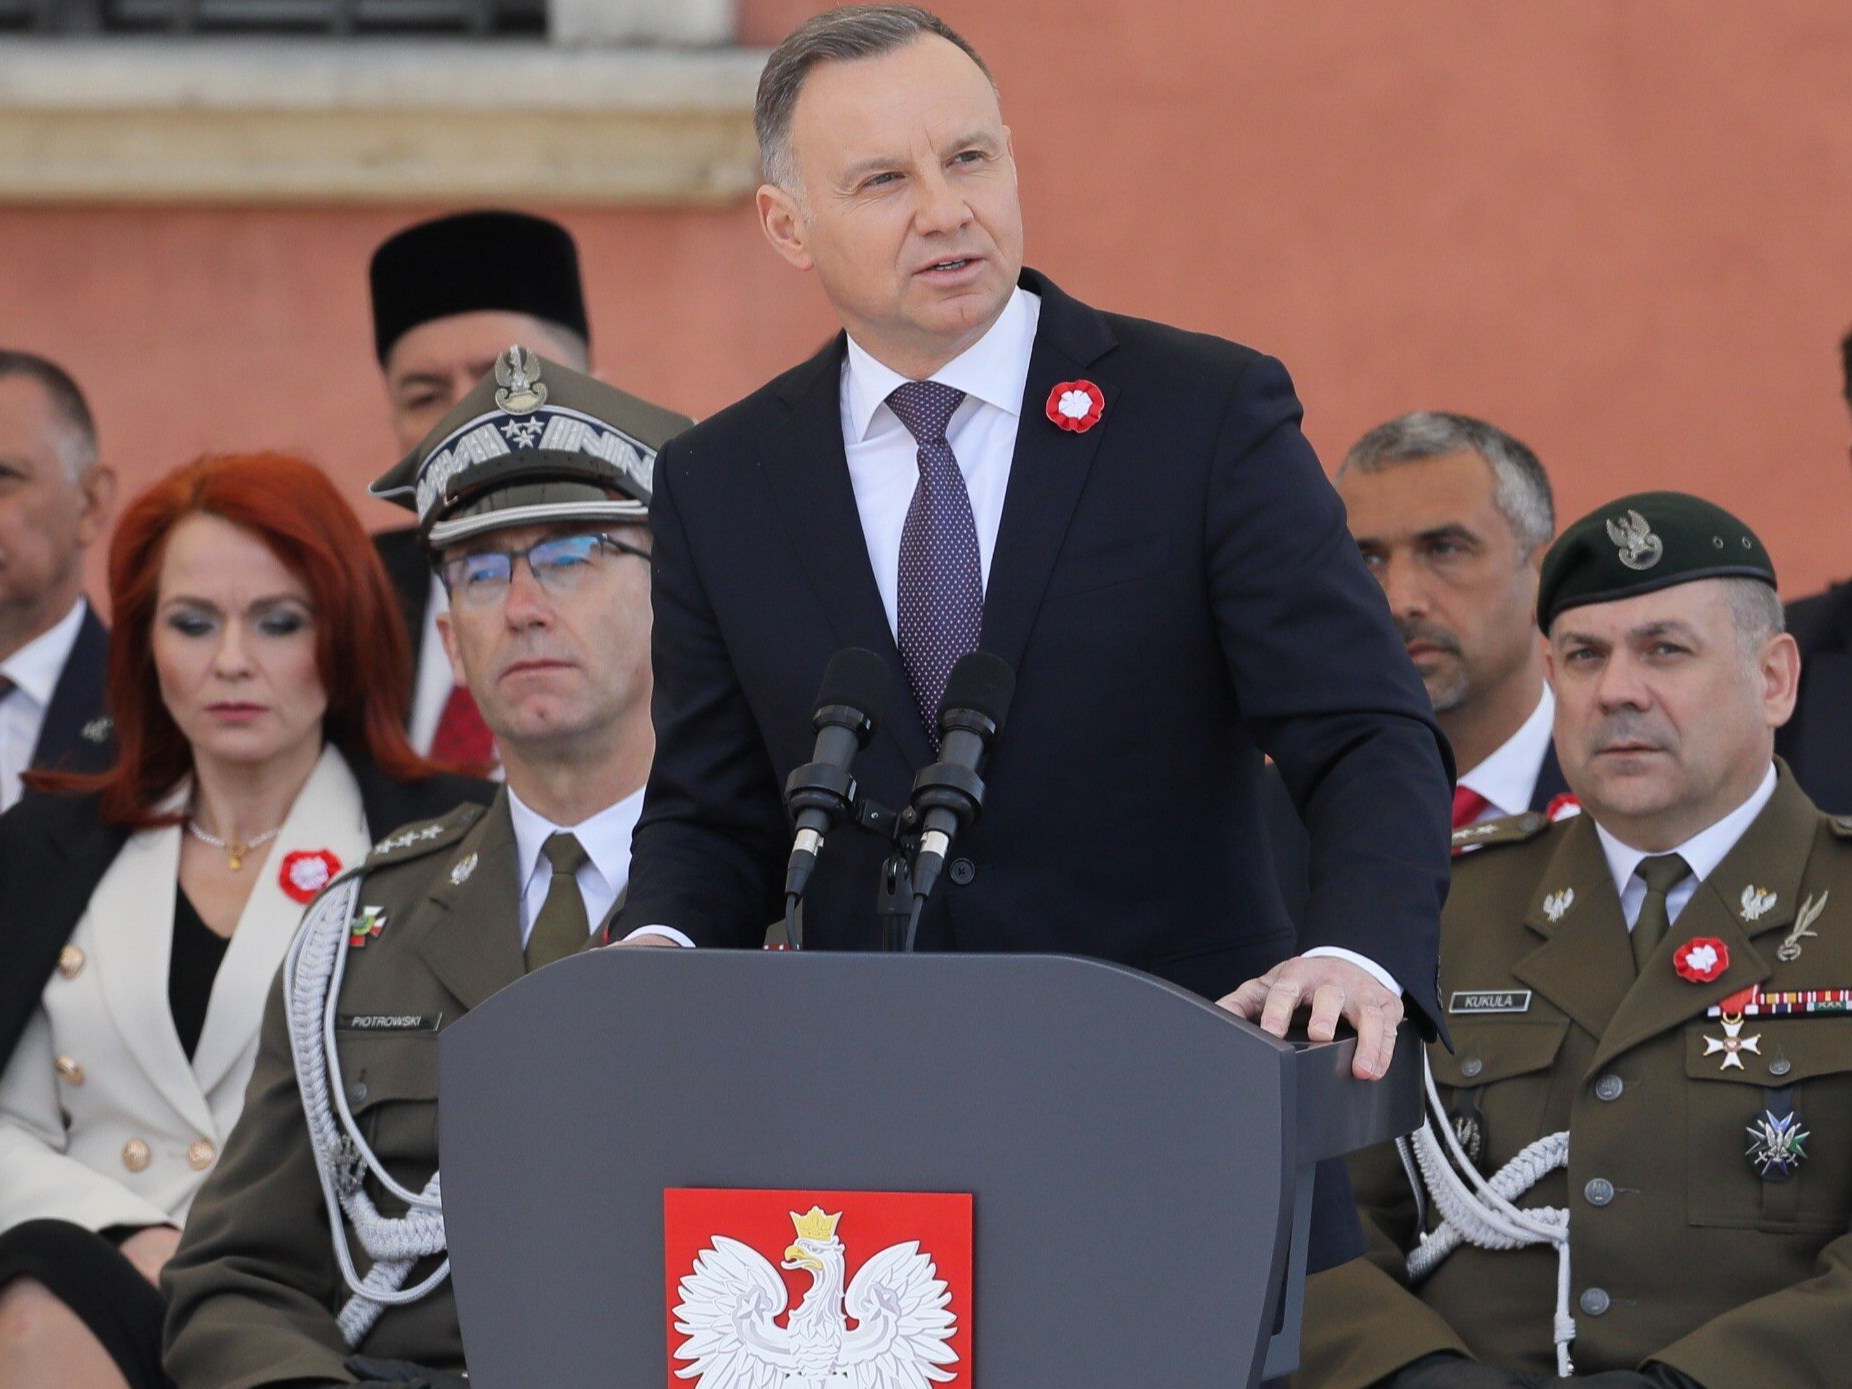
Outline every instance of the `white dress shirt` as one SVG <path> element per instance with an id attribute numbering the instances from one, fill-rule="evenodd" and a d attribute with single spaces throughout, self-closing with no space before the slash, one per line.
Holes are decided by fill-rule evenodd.
<path id="1" fill-rule="evenodd" d="M 600 928 L 628 883 L 632 835 L 641 813 L 644 793 L 641 789 L 574 826 L 556 825 L 526 805 L 511 790 L 508 794 L 519 863 L 525 867 L 520 903 L 521 942 L 524 949 L 552 882 L 553 868 L 541 851 L 545 842 L 553 833 L 568 832 L 576 837 L 589 858 L 576 875 L 591 931 Z"/>
<path id="2" fill-rule="evenodd" d="M 982 579 L 987 586 L 1016 444 L 1022 402 L 1041 304 L 1038 296 L 1018 287 L 985 336 L 929 378 L 966 393 L 945 431 L 970 495 L 979 548 Z M 840 396 L 842 428 L 849 473 L 870 559 L 891 630 L 897 634 L 897 597 L 900 544 L 907 512 L 919 479 L 918 443 L 886 404 L 887 395 L 909 380 L 871 357 L 851 336 L 843 369 Z"/>
<path id="3" fill-rule="evenodd" d="M 1018 287 L 984 337 L 927 378 L 966 393 L 945 432 L 969 492 L 979 548 L 982 579 L 986 588 L 1002 516 L 1041 305 L 1040 297 Z M 898 635 L 898 573 L 901 538 L 907 512 L 919 480 L 918 443 L 885 402 L 894 389 L 910 380 L 875 359 L 850 335 L 840 385 L 841 424 L 850 479 L 870 561 L 891 631 Z M 1402 992 L 1396 980 L 1372 960 L 1340 947 L 1317 947 L 1304 954 L 1349 959 L 1396 994 Z"/>
<path id="4" fill-rule="evenodd" d="M 51 700 L 78 636 L 88 606 L 81 597 L 59 622 L 18 649 L 0 665 L 0 673 L 13 682 L 15 688 L 0 699 L 0 812 L 10 807 L 20 798 L 22 774 L 29 769 Z"/>
<path id="5" fill-rule="evenodd" d="M 1529 809 L 1542 764 L 1552 736 L 1555 703 L 1551 687 L 1545 682 L 1538 705 L 1510 738 L 1473 768 L 1459 775 L 1457 783 L 1481 795 L 1488 803 L 1474 822 L 1521 813 Z"/>
<path id="6" fill-rule="evenodd" d="M 1668 890 L 1666 899 L 1668 923 L 1675 921 L 1698 887 L 1723 860 L 1772 798 L 1777 784 L 1777 774 L 1772 764 L 1755 792 L 1735 810 L 1671 851 L 1683 857 L 1692 873 Z M 1597 833 L 1622 905 L 1624 919 L 1630 932 L 1637 921 L 1647 889 L 1637 872 L 1640 862 L 1652 854 L 1623 844 L 1597 823 Z"/>

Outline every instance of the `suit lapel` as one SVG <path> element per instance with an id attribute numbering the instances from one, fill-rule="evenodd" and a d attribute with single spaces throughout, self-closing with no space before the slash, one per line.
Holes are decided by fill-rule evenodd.
<path id="1" fill-rule="evenodd" d="M 1602 1036 L 1634 981 L 1634 967 L 1620 902 L 1591 819 L 1580 815 L 1567 829 L 1525 913 L 1524 924 L 1545 941 L 1513 968 L 1514 977 L 1530 985 L 1592 1035 Z"/>
<path id="2" fill-rule="evenodd" d="M 840 646 L 865 648 L 882 656 L 889 664 L 893 690 L 904 691 L 909 685 L 875 579 L 849 474 L 841 427 L 841 373 L 847 342 L 840 333 L 826 349 L 793 375 L 782 395 L 792 411 L 786 420 L 764 432 L 761 443 L 765 477 L 786 532 Z M 880 721 L 913 767 L 931 760 L 929 745 L 916 719 L 892 717 Z M 890 709 L 911 709 L 910 700 L 892 699 Z"/>
<path id="3" fill-rule="evenodd" d="M 363 860 L 371 843 L 362 813 L 359 789 L 340 755 L 329 745 L 292 806 L 281 831 L 262 861 L 247 864 L 257 875 L 214 982 L 192 1067 L 198 1086 L 208 1097 L 254 1044 L 269 995 L 268 984 L 280 966 L 306 908 L 284 892 L 280 875 L 283 860 L 291 851 L 327 849 L 345 866 Z M 242 1095 L 215 1097 L 235 1110 Z"/>
<path id="4" fill-rule="evenodd" d="M 50 699 L 32 755 L 31 766 L 45 768 L 59 766 L 72 771 L 105 771 L 114 759 L 113 737 L 102 723 L 85 735 L 104 711 L 107 632 L 87 603 L 77 636 Z"/>
<path id="5" fill-rule="evenodd" d="M 1529 807 L 1532 811 L 1547 812 L 1550 804 L 1558 795 L 1565 794 L 1568 789 L 1551 739 L 1546 745 Z"/>
<path id="6" fill-rule="evenodd" d="M 1120 390 L 1091 366 L 1116 343 L 1103 316 L 1072 299 L 1034 272 L 1024 272 L 1024 287 L 1040 295 L 1042 302 L 1019 419 L 1016 445 L 985 597 L 981 645 L 1014 667 L 1019 666 L 1042 598 L 1099 449 L 1111 432 Z M 1059 428 L 1046 419 L 1045 404 L 1055 384 L 1085 376 L 1101 389 L 1106 404 L 1098 424 L 1081 434 Z"/>
<path id="7" fill-rule="evenodd" d="M 1699 1016 L 1722 999 L 1769 977 L 1773 970 L 1751 943 L 1754 938 L 1791 926 L 1798 911 L 1803 872 L 1813 845 L 1815 810 L 1784 771 L 1774 797 L 1713 872 L 1697 888 L 1622 1004 L 1592 1063 L 1596 1068 L 1639 1043 Z M 1679 976 L 1672 961 L 1678 948 L 1699 937 L 1720 940 L 1728 956 L 1728 969 L 1712 983 L 1694 983 Z M 1743 890 L 1750 887 L 1774 895 L 1774 902 L 1751 921 L 1744 920 Z"/>
<path id="8" fill-rule="evenodd" d="M 91 953 L 106 1000 L 125 1042 L 125 1048 L 169 1105 L 197 1132 L 214 1132 L 212 1113 L 174 1029 L 168 992 L 181 830 L 173 826 L 138 833 L 128 840 L 93 893 L 86 917 L 95 947 Z"/>
<path id="9" fill-rule="evenodd" d="M 524 974 L 519 925 L 520 868 L 506 791 L 502 791 L 479 822 L 448 853 L 452 862 L 476 855 L 476 869 L 460 884 L 441 874 L 415 924 L 413 944 L 433 975 L 469 1010 Z"/>

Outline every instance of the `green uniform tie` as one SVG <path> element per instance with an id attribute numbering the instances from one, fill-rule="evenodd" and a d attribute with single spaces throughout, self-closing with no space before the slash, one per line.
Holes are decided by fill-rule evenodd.
<path id="1" fill-rule="evenodd" d="M 1669 890 L 1691 874 L 1690 866 L 1677 853 L 1645 857 L 1635 870 L 1646 885 L 1647 891 L 1632 931 L 1632 949 L 1637 972 L 1642 972 L 1671 927 L 1666 898 Z"/>
<path id="2" fill-rule="evenodd" d="M 579 951 L 586 943 L 590 930 L 587 912 L 576 879 L 576 872 L 591 860 L 574 834 L 559 832 L 550 836 L 542 846 L 542 855 L 552 864 L 553 874 L 548 891 L 533 927 L 525 952 L 525 966 L 529 972 Z"/>

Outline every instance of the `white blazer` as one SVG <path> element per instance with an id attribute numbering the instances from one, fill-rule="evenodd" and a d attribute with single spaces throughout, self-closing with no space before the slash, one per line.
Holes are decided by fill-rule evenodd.
<path id="1" fill-rule="evenodd" d="M 261 1018 L 276 975 L 305 908 L 285 892 L 278 875 L 292 850 L 330 850 L 344 867 L 360 863 L 371 846 L 358 785 L 333 746 L 327 747 L 265 857 L 245 861 L 257 877 L 213 984 L 201 1034 L 190 1064 L 175 1030 L 167 991 L 182 828 L 170 827 L 132 835 L 100 881 L 0 1081 L 0 1231 L 33 1217 L 57 1217 L 97 1230 L 114 1225 L 180 1224 L 241 1110 L 255 1059 Z"/>

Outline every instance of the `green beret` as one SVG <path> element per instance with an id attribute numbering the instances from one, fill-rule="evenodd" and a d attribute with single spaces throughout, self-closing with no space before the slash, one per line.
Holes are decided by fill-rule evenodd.
<path id="1" fill-rule="evenodd" d="M 1557 614 L 1572 607 L 1618 600 L 1705 578 L 1750 578 L 1776 587 L 1776 573 L 1764 545 L 1744 523 L 1713 503 L 1684 493 L 1660 491 L 1632 494 L 1605 505 L 1567 527 L 1551 547 L 1542 562 L 1537 605 L 1539 627 L 1547 634 Z"/>
<path id="2" fill-rule="evenodd" d="M 403 460 L 369 487 L 371 494 L 415 511 L 424 543 L 435 550 L 488 530 L 557 522 L 646 520 L 652 496 L 653 467 L 659 448 L 693 421 L 537 355 L 517 344 L 499 357 L 493 371 L 466 394 Z"/>

